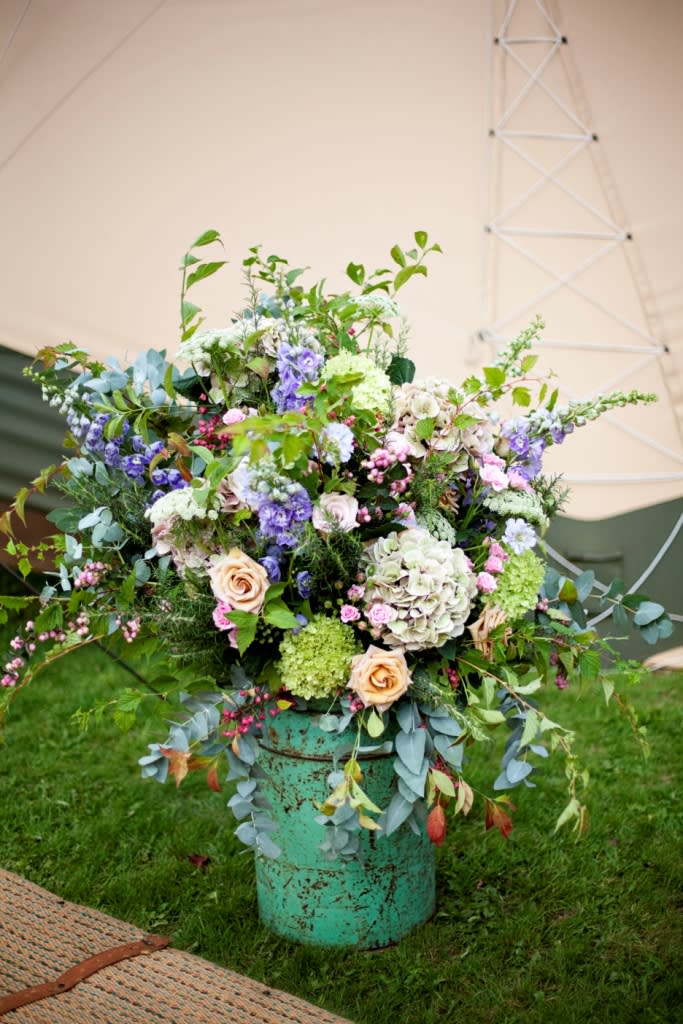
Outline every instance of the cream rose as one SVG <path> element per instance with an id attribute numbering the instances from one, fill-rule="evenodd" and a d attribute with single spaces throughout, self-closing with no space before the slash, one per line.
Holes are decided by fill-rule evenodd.
<path id="1" fill-rule="evenodd" d="M 354 497 L 340 492 L 330 492 L 321 496 L 318 505 L 314 507 L 311 520 L 314 527 L 321 533 L 329 533 L 334 529 L 348 532 L 357 527 L 358 500 Z"/>
<path id="2" fill-rule="evenodd" d="M 221 556 L 213 561 L 208 573 L 213 593 L 218 600 L 230 605 L 233 610 L 257 613 L 262 608 L 269 583 L 266 569 L 237 548 L 233 548 L 225 555 Z"/>
<path id="3" fill-rule="evenodd" d="M 404 654 L 402 650 L 396 649 L 389 651 L 370 645 L 364 653 L 354 656 L 351 661 L 351 677 L 348 685 L 358 696 L 366 707 L 371 705 L 381 712 L 387 710 L 391 704 L 404 694 L 412 682 Z"/>

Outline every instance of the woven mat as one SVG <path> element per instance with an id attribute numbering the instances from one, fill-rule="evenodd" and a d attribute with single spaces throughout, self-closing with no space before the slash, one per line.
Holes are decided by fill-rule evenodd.
<path id="1" fill-rule="evenodd" d="M 267 987 L 187 953 L 168 948 L 105 967 L 77 984 L 73 989 L 6 1013 L 1 1024 L 90 1024 L 246 1024 L 352 1024 L 281 991 Z M 75 965 L 99 952 L 143 938 L 145 932 L 97 911 L 63 901 L 59 897 L 0 868 L 0 998 L 36 984 L 52 981 Z"/>

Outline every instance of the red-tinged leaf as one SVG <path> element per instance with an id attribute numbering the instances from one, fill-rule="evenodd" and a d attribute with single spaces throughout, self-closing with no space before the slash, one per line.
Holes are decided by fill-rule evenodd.
<path id="1" fill-rule="evenodd" d="M 215 762 L 208 768 L 207 779 L 209 788 L 215 792 L 220 792 L 221 788 L 218 776 L 218 770 Z"/>
<path id="2" fill-rule="evenodd" d="M 455 813 L 461 812 L 464 816 L 468 815 L 473 805 L 474 797 L 474 793 L 468 783 L 461 779 L 457 781 L 455 785 L 456 791 L 456 798 Z"/>
<path id="3" fill-rule="evenodd" d="M 170 761 L 169 772 L 175 779 L 177 788 L 179 786 L 187 774 L 189 769 L 188 763 L 191 755 L 188 751 L 184 752 L 169 748 L 162 748 L 160 748 L 160 752 Z"/>
<path id="4" fill-rule="evenodd" d="M 513 829 L 512 819 L 502 808 L 499 804 L 493 801 L 486 799 L 486 822 L 485 826 L 487 831 L 492 827 L 496 827 L 504 838 L 508 839 Z M 509 806 L 514 810 L 514 805 Z"/>
<path id="5" fill-rule="evenodd" d="M 199 868 L 205 869 L 211 862 L 210 856 L 193 853 L 187 858 L 190 863 Z"/>
<path id="6" fill-rule="evenodd" d="M 431 842 L 438 847 L 442 845 L 446 835 L 446 816 L 443 808 L 439 803 L 433 807 L 427 819 L 426 828 L 427 834 Z"/>

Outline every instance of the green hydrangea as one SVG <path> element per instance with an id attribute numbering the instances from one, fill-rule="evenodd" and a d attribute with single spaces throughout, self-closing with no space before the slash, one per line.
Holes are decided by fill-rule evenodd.
<path id="1" fill-rule="evenodd" d="M 386 373 L 365 356 L 343 351 L 326 362 L 322 374 L 322 380 L 326 381 L 335 376 L 342 376 L 352 373 L 360 373 L 364 378 L 351 388 L 352 403 L 356 408 L 387 413 L 391 407 L 392 385 Z"/>
<path id="2" fill-rule="evenodd" d="M 511 555 L 502 574 L 498 577 L 496 590 L 488 597 L 488 603 L 496 605 L 504 611 L 510 619 L 518 618 L 536 606 L 539 591 L 543 583 L 545 572 L 544 563 L 529 549 L 518 555 Z"/>
<path id="3" fill-rule="evenodd" d="M 294 695 L 306 699 L 332 697 L 348 683 L 350 675 L 350 662 L 352 657 L 360 651 L 352 628 L 336 619 L 316 614 L 300 632 L 287 635 L 280 645 L 280 660 L 278 665 L 283 685 Z"/>

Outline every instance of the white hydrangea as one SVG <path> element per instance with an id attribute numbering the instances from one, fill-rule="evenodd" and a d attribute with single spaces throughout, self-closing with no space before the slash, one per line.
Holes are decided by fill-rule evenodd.
<path id="1" fill-rule="evenodd" d="M 412 528 L 378 539 L 366 551 L 362 567 L 368 577 L 364 600 L 367 613 L 378 602 L 389 607 L 396 616 L 379 627 L 380 638 L 388 646 L 416 650 L 441 647 L 448 639 L 462 635 L 477 590 L 475 576 L 463 551 L 435 538 L 425 529 Z"/>
<path id="2" fill-rule="evenodd" d="M 205 499 L 206 495 L 197 488 L 186 487 L 177 490 L 173 490 L 165 494 L 146 510 L 145 515 L 155 527 L 166 522 L 179 519 L 186 521 L 194 520 L 217 519 L 218 513 L 215 506 L 208 507 Z"/>
<path id="3" fill-rule="evenodd" d="M 465 469 L 469 455 L 480 456 L 492 451 L 494 439 L 492 426 L 487 416 L 477 407 L 467 407 L 466 414 L 478 422 L 464 428 L 457 427 L 454 422 L 459 410 L 449 397 L 453 387 L 448 381 L 437 378 L 428 378 L 423 381 L 402 384 L 393 388 L 394 422 L 386 440 L 390 441 L 402 437 L 409 446 L 412 455 L 419 458 L 424 457 L 431 450 L 450 452 L 458 456 L 454 469 Z M 434 419 L 434 430 L 428 441 L 421 440 L 416 433 L 417 422 L 426 419 Z"/>

